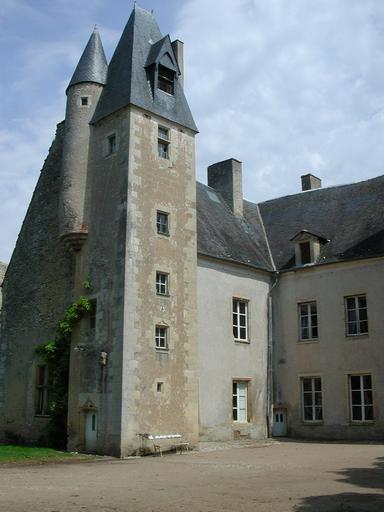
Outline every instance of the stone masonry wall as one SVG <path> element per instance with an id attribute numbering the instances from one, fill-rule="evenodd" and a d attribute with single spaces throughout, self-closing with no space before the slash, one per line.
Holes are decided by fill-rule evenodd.
<path id="1" fill-rule="evenodd" d="M 57 322 L 62 316 L 70 300 L 71 278 L 71 260 L 59 240 L 58 213 L 62 148 L 62 138 L 63 124 L 60 124 L 44 165 L 24 221 L 19 236 L 3 285 L 3 308 L 0 353 L 0 437 L 4 437 L 4 432 L 9 431 L 28 439 L 37 439 L 48 418 L 35 416 L 35 385 L 37 357 L 34 353 L 36 347 L 52 338 Z"/>

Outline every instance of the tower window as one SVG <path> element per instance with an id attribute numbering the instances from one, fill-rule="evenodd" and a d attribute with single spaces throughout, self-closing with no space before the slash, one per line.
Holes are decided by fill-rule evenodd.
<path id="1" fill-rule="evenodd" d="M 169 278 L 168 274 L 161 272 L 156 272 L 156 293 L 159 295 L 167 295 L 169 294 L 168 289 L 168 278 Z"/>
<path id="2" fill-rule="evenodd" d="M 49 415 L 49 401 L 50 399 L 49 394 L 50 388 L 49 384 L 48 369 L 47 365 L 38 365 L 36 371 L 35 399 L 35 415 Z"/>
<path id="3" fill-rule="evenodd" d="M 165 235 L 169 235 L 169 214 L 164 212 L 158 211 L 157 212 L 157 222 L 156 220 L 157 228 L 157 233 Z"/>
<path id="4" fill-rule="evenodd" d="M 158 129 L 158 153 L 159 157 L 167 159 L 169 159 L 169 131 L 168 129 L 161 126 L 159 126 Z"/>
<path id="5" fill-rule="evenodd" d="M 160 326 L 156 326 L 155 333 L 155 345 L 156 349 L 165 350 L 169 349 L 168 348 L 168 328 L 166 327 Z"/>
<path id="6" fill-rule="evenodd" d="M 117 148 L 116 134 L 111 134 L 113 135 L 109 135 L 107 139 L 108 143 L 108 154 L 113 154 L 116 152 Z"/>
<path id="7" fill-rule="evenodd" d="M 158 88 L 163 91 L 171 95 L 174 95 L 174 86 L 175 72 L 161 65 L 159 65 L 158 72 Z"/>
<path id="8" fill-rule="evenodd" d="M 88 106 L 89 104 L 89 99 L 86 95 L 85 97 L 81 97 L 81 106 Z"/>

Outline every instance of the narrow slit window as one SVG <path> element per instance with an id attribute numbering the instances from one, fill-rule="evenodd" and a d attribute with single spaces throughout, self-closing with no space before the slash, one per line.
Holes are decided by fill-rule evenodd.
<path id="1" fill-rule="evenodd" d="M 169 137 L 169 131 L 168 129 L 161 126 L 159 126 L 158 129 L 158 153 L 159 157 L 166 159 L 169 159 L 169 144 L 170 146 Z"/>
<path id="2" fill-rule="evenodd" d="M 35 415 L 50 415 L 49 407 L 50 395 L 50 390 L 48 370 L 48 365 L 39 365 L 36 369 L 36 385 L 35 392 L 36 390 Z"/>
<path id="3" fill-rule="evenodd" d="M 113 135 L 108 136 L 107 140 L 108 144 L 108 154 L 112 154 L 116 153 L 117 147 L 116 135 L 115 134 L 111 134 Z"/>

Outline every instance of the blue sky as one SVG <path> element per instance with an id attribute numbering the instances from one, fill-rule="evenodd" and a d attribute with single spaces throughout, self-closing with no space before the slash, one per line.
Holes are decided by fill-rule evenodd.
<path id="1" fill-rule="evenodd" d="M 244 194 L 247 199 L 258 201 L 298 192 L 301 174 L 312 171 L 323 179 L 324 187 L 373 177 L 384 173 L 384 2 L 380 0 L 151 0 L 141 0 L 140 6 L 154 11 L 162 32 L 185 41 L 186 74 L 186 94 L 200 132 L 197 141 L 197 178 L 205 182 L 206 166 L 232 156 L 243 161 Z M 109 59 L 132 9 L 133 2 L 117 0 L 0 0 L 0 55 L 3 69 L 0 80 L 0 219 L 0 260 L 8 262 L 42 165 L 54 135 L 55 125 L 64 118 L 65 88 L 93 28 L 97 23 Z"/>

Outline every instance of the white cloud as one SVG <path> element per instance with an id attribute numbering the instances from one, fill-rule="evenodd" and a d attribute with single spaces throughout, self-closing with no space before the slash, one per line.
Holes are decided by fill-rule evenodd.
<path id="1" fill-rule="evenodd" d="M 383 173 L 384 146 L 380 142 L 384 133 L 383 103 L 384 65 L 384 4 L 379 0 L 322 0 L 314 3 L 303 0 L 211 0 L 208 4 L 202 0 L 188 0 L 178 16 L 177 33 L 186 44 L 186 88 L 191 107 L 201 133 L 197 145 L 198 178 L 205 181 L 206 165 L 232 156 L 243 161 L 245 196 L 256 201 L 299 191 L 299 175 L 312 169 L 322 177 L 325 185 L 356 181 Z"/>

